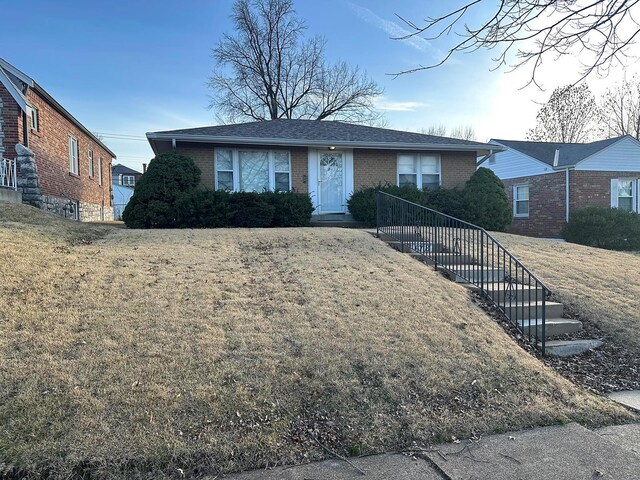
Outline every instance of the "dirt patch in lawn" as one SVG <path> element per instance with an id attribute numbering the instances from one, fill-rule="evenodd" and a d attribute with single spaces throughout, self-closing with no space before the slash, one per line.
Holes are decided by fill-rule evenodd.
<path id="1" fill-rule="evenodd" d="M 578 388 L 521 349 L 472 302 L 467 290 L 444 279 L 429 267 L 395 251 L 360 230 L 322 229 L 136 231 L 58 221 L 20 205 L 25 214 L 15 219 L 16 210 L 0 204 L 0 240 L 2 244 L 0 314 L 0 472 L 66 478 L 91 474 L 92 478 L 162 474 L 172 476 L 208 474 L 323 458 L 319 442 L 345 455 L 400 449 L 415 442 L 433 443 L 480 434 L 569 421 L 598 425 L 632 419 L 631 414 L 609 401 Z"/>

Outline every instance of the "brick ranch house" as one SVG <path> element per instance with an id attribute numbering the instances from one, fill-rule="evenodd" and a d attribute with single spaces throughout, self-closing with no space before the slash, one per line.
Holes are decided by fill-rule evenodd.
<path id="1" fill-rule="evenodd" d="M 16 161 L 17 178 L 15 183 L 3 187 L 14 187 L 16 194 L 12 199 L 33 205 L 69 218 L 84 221 L 112 220 L 111 164 L 115 154 L 108 148 L 29 76 L 0 58 L 0 156 L 6 166 Z"/>
<path id="2" fill-rule="evenodd" d="M 501 149 L 494 145 L 402 131 L 356 125 L 333 121 L 279 119 L 267 121 L 147 133 L 149 143 L 156 154 L 175 152 L 192 158 L 202 171 L 201 187 L 212 189 L 224 189 L 234 191 L 292 190 L 310 194 L 315 210 L 313 215 L 348 215 L 347 200 L 353 192 L 363 187 L 388 183 L 402 185 L 412 185 L 419 188 L 462 187 L 475 171 L 477 155 L 487 155 L 490 149 Z"/>
<path id="3" fill-rule="evenodd" d="M 513 206 L 514 219 L 508 232 L 539 237 L 559 237 L 563 225 L 568 221 L 573 210 L 587 207 L 618 208 L 636 212 L 640 211 L 639 197 L 640 177 L 640 142 L 628 135 L 589 143 L 559 143 L 501 140 L 490 140 L 494 144 L 507 149 L 482 159 L 479 165 L 492 169 L 505 185 L 507 194 Z"/>

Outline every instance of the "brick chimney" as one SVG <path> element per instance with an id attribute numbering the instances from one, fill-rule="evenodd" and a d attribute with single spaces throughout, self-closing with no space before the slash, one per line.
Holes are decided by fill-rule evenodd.
<path id="1" fill-rule="evenodd" d="M 146 173 L 147 168 L 147 164 L 145 163 L 142 164 L 143 170 L 142 174 L 143 172 L 143 174 Z"/>

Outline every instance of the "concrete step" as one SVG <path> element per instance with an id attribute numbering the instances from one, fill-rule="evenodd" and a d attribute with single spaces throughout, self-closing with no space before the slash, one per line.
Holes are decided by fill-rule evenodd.
<path id="1" fill-rule="evenodd" d="M 586 340 L 555 340 L 546 342 L 546 354 L 555 356 L 566 357 L 580 354 L 589 350 L 598 348 L 602 345 L 602 341 L 593 339 Z M 539 348 L 542 348 L 542 344 L 538 343 Z"/>
<path id="2" fill-rule="evenodd" d="M 385 240 L 386 243 L 392 247 L 404 253 L 417 252 L 441 252 L 443 249 L 443 245 L 426 242 L 402 242 L 395 240 Z"/>
<path id="3" fill-rule="evenodd" d="M 573 319 L 559 318 L 551 318 L 545 320 L 545 338 L 555 337 L 558 336 L 577 332 L 582 330 L 582 322 Z M 519 321 L 518 325 L 523 328 L 523 333 L 528 336 L 529 334 L 533 337 L 536 336 L 541 339 L 542 335 L 542 329 L 541 320 L 534 320 L 529 320 Z"/>
<path id="4" fill-rule="evenodd" d="M 482 280 L 485 282 L 500 282 L 504 280 L 505 273 L 503 269 L 482 267 L 477 265 L 469 264 L 457 265 L 459 264 L 451 264 L 447 265 L 438 265 L 438 269 L 448 271 L 455 282 L 462 283 L 466 283 L 469 281 L 476 284 Z"/>
<path id="5" fill-rule="evenodd" d="M 473 262 L 470 255 L 463 254 L 447 253 L 437 253 L 437 259 L 438 263 L 453 264 L 468 264 Z M 412 251 L 410 255 L 417 257 L 423 257 L 423 254 L 418 251 Z M 431 264 L 435 258 L 436 260 L 435 254 L 429 252 L 429 256 L 428 260 Z"/>
<path id="6" fill-rule="evenodd" d="M 543 291 L 541 287 L 530 287 L 527 285 L 514 285 L 511 289 L 506 282 L 498 282 L 492 285 L 490 284 L 485 287 L 489 296 L 497 302 L 503 303 L 506 299 L 507 303 L 510 301 L 522 301 L 522 300 L 535 302 L 536 300 L 541 301 L 543 295 Z"/>
<path id="7" fill-rule="evenodd" d="M 514 320 L 542 318 L 542 302 L 512 302 L 510 305 L 508 299 L 505 305 L 501 305 L 509 317 Z M 545 318 L 561 318 L 563 314 L 563 304 L 560 303 L 547 301 L 545 304 Z"/>

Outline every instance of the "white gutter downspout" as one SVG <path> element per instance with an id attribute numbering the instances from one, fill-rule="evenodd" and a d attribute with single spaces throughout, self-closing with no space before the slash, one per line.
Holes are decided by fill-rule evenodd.
<path id="1" fill-rule="evenodd" d="M 566 182 L 565 187 L 565 191 L 566 213 L 566 217 L 565 219 L 567 223 L 569 222 L 570 212 L 570 194 L 569 169 L 567 166 L 566 170 L 565 181 Z"/>

